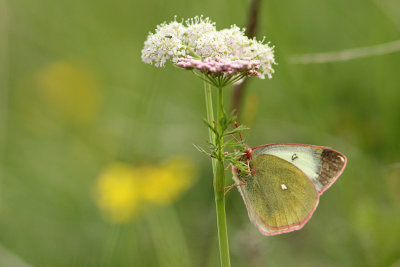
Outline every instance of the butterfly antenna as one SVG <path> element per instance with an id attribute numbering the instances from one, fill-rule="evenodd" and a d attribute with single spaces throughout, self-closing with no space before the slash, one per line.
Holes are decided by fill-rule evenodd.
<path id="1" fill-rule="evenodd" d="M 231 135 L 239 144 L 239 140 L 232 134 Z"/>
<path id="2" fill-rule="evenodd" d="M 239 134 L 240 139 L 243 145 L 243 141 L 241 133 L 239 131 L 238 135 Z M 239 126 L 237 122 L 235 121 L 234 120 L 235 127 L 238 128 Z"/>

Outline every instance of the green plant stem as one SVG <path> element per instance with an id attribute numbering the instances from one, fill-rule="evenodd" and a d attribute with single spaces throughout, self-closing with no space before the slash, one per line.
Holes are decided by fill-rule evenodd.
<path id="1" fill-rule="evenodd" d="M 220 252 L 221 266 L 224 267 L 229 267 L 230 265 L 229 247 L 226 220 L 225 207 L 224 184 L 225 176 L 224 171 L 224 165 L 222 160 L 219 160 L 217 165 L 216 180 L 215 194 L 215 198 L 217 213 L 217 217 L 218 235 Z"/>
<path id="2" fill-rule="evenodd" d="M 204 81 L 205 96 L 207 119 L 210 125 L 213 125 L 214 117 L 213 107 L 212 96 L 211 86 L 209 83 L 205 82 Z M 209 133 L 209 142 L 215 145 L 215 135 L 211 129 L 208 129 Z M 216 163 L 217 163 L 216 159 L 212 158 L 212 167 L 214 180 L 213 182 L 215 188 L 215 183 Z"/>
<path id="3" fill-rule="evenodd" d="M 215 180 L 215 198 L 217 213 L 217 217 L 218 231 L 220 252 L 221 264 L 222 267 L 226 267 L 230 266 L 229 248 L 228 241 L 227 227 L 226 223 L 225 202 L 225 193 L 224 195 L 225 179 L 224 159 L 223 150 L 223 131 L 221 127 L 221 122 L 224 118 L 223 105 L 223 99 L 222 88 L 218 88 L 218 103 L 217 108 L 219 140 L 215 140 L 218 145 L 218 159 L 216 175 Z"/>
<path id="4" fill-rule="evenodd" d="M 225 184 L 224 156 L 223 153 L 223 135 L 220 121 L 224 118 L 222 88 L 219 88 L 218 94 L 217 117 L 218 122 L 217 124 L 217 128 L 219 135 L 217 138 L 211 129 L 209 129 L 209 139 L 212 144 L 218 148 L 217 159 L 212 158 L 213 176 L 213 180 L 215 197 L 217 216 L 218 237 L 219 243 L 221 266 L 224 267 L 230 267 L 230 261 L 228 239 L 226 221 L 224 188 Z M 210 125 L 213 125 L 214 117 L 211 86 L 206 81 L 204 84 L 207 115 L 207 119 Z"/>

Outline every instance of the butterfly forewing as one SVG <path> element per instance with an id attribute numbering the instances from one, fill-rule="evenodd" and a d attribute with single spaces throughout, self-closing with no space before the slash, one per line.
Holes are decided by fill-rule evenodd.
<path id="1" fill-rule="evenodd" d="M 346 157 L 338 151 L 325 147 L 297 144 L 272 144 L 259 147 L 254 150 L 254 155 L 256 156 L 262 154 L 269 154 L 277 156 L 293 164 L 302 170 L 312 181 L 320 194 L 322 194 L 325 190 L 329 188 L 342 172 L 346 164 Z"/>

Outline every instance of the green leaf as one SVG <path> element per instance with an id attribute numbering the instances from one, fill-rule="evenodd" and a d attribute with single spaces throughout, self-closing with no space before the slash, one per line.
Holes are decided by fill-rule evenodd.
<path id="1" fill-rule="evenodd" d="M 211 154 L 201 147 L 195 144 L 192 145 L 200 152 L 205 154 L 209 156 L 211 156 Z"/>
<path id="2" fill-rule="evenodd" d="M 207 120 L 203 118 L 203 122 L 207 125 L 206 126 L 212 130 L 216 136 L 220 136 L 219 135 L 217 131 L 214 126 L 210 124 Z"/>
<path id="3" fill-rule="evenodd" d="M 229 131 L 223 133 L 223 136 L 233 135 L 237 133 L 241 132 L 245 130 L 247 130 L 251 129 L 243 125 L 239 125 L 238 127 L 233 130 Z"/>

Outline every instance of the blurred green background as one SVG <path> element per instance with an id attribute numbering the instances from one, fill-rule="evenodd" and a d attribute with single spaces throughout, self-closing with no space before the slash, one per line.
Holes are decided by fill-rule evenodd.
<path id="1" fill-rule="evenodd" d="M 216 22 L 218 30 L 233 24 L 245 26 L 248 2 L 243 0 L 189 2 L 180 0 L 156 1 L 0 0 L 0 266 L 219 266 L 215 212 L 209 159 L 196 151 L 192 144 L 204 145 L 207 139 L 207 130 L 201 121 L 205 114 L 202 82 L 189 73 L 169 66 L 159 69 L 141 62 L 140 55 L 146 37 L 160 22 L 172 20 L 174 15 L 185 18 L 203 14 Z M 396 0 L 279 1 L 270 0 L 261 2 L 259 37 L 265 36 L 275 46 L 277 66 L 273 80 L 250 80 L 243 101 L 242 122 L 252 128 L 245 136 L 250 146 L 279 142 L 291 142 L 330 146 L 348 156 L 348 166 L 336 184 L 321 197 L 319 206 L 312 219 L 302 230 L 274 237 L 263 237 L 249 221 L 242 199 L 235 189 L 227 197 L 227 216 L 232 266 L 400 266 L 400 52 L 342 62 L 319 64 L 291 64 L 289 60 L 292 54 L 312 53 L 375 45 L 400 39 L 400 3 Z M 133 166 L 157 166 L 177 155 L 197 166 L 190 189 L 181 189 L 177 198 L 161 205 L 139 205 L 141 210 L 122 222 L 110 220 L 96 201 L 98 178 L 111 163 L 127 163 Z M 232 90 L 228 89 L 225 94 L 227 106 L 230 102 Z"/>

